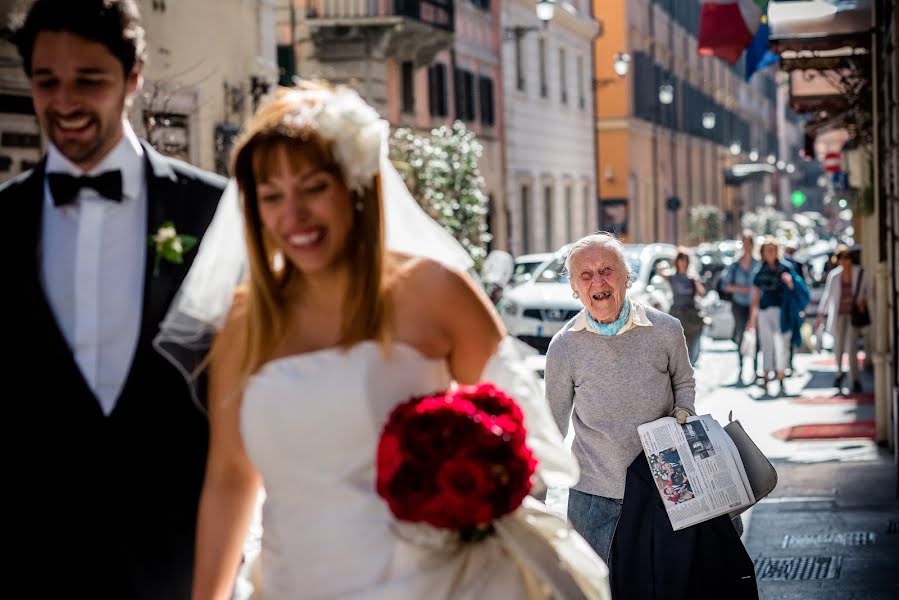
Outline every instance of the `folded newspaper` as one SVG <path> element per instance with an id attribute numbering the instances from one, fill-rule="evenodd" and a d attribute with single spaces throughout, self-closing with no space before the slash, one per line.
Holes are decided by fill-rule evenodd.
<path id="1" fill-rule="evenodd" d="M 680 425 L 674 417 L 666 417 L 641 425 L 637 428 L 652 474 L 674 530 L 679 530 L 720 515 L 734 512 L 754 504 L 756 500 L 738 450 L 732 439 L 710 414 L 688 417 L 686 424 Z"/>

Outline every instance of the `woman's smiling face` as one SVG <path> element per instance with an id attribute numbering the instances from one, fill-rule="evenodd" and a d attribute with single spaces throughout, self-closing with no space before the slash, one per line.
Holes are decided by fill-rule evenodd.
<path id="1" fill-rule="evenodd" d="M 353 224 L 353 212 L 350 193 L 341 179 L 332 173 L 298 156 L 289 157 L 285 145 L 276 148 L 278 168 L 264 180 L 257 183 L 256 190 L 260 218 L 270 237 L 289 260 L 302 272 L 311 273 L 331 268 L 344 257 Z"/>
<path id="2" fill-rule="evenodd" d="M 602 323 L 610 323 L 616 320 L 622 308 L 627 289 L 628 273 L 626 268 L 615 251 L 599 244 L 589 246 L 578 251 L 572 256 L 570 264 L 570 280 L 572 289 L 576 292 L 579 300 L 596 320 Z"/>

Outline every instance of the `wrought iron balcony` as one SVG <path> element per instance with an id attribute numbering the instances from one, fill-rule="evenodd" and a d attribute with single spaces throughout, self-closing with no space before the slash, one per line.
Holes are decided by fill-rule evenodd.
<path id="1" fill-rule="evenodd" d="M 310 0 L 307 6 L 306 19 L 311 24 L 339 26 L 364 26 L 366 21 L 381 24 L 388 22 L 397 17 L 410 19 L 431 27 L 449 32 L 454 32 L 454 0 Z"/>

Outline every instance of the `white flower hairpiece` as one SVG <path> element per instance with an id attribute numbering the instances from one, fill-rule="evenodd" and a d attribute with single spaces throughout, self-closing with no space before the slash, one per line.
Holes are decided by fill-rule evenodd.
<path id="1" fill-rule="evenodd" d="M 373 183 L 372 179 L 378 172 L 381 159 L 387 154 L 388 123 L 351 88 L 340 86 L 333 92 L 325 90 L 302 90 L 292 93 L 297 95 L 297 108 L 285 118 L 285 125 L 302 130 L 312 130 L 325 139 L 333 142 L 334 155 L 341 168 L 347 187 L 360 194 Z"/>

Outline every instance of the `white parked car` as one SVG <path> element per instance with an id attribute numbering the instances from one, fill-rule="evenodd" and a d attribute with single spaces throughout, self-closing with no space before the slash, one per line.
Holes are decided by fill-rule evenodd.
<path id="1" fill-rule="evenodd" d="M 531 279 L 539 266 L 554 257 L 554 253 L 534 253 L 532 254 L 526 254 L 515 257 L 512 278 L 509 285 L 516 285 L 522 283 Z"/>
<path id="2" fill-rule="evenodd" d="M 531 279 L 519 285 L 506 289 L 498 306 L 502 320 L 510 333 L 545 354 L 552 336 L 558 331 L 583 308 L 582 304 L 572 296 L 568 275 L 564 270 L 564 261 L 570 247 L 566 245 L 538 267 Z M 666 312 L 670 309 L 672 294 L 668 282 L 657 273 L 659 267 L 673 265 L 677 250 L 672 244 L 655 244 L 641 245 L 625 244 L 625 257 L 634 274 L 628 296 L 640 302 Z"/>

